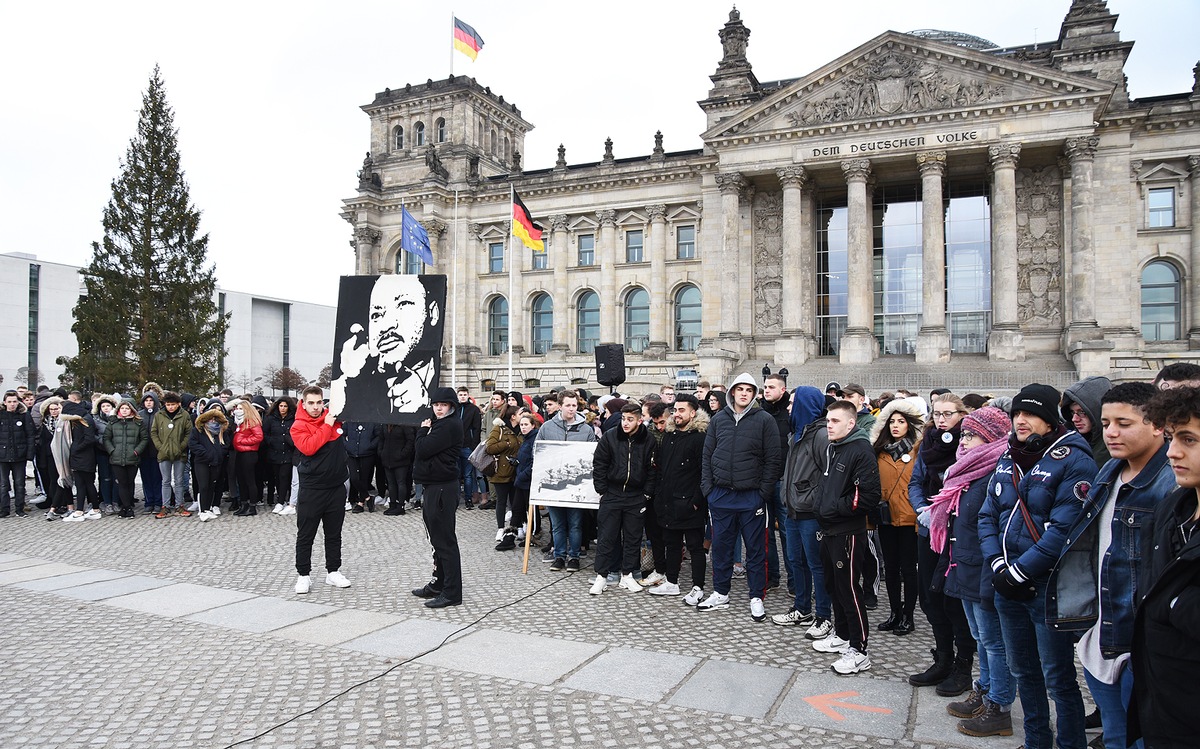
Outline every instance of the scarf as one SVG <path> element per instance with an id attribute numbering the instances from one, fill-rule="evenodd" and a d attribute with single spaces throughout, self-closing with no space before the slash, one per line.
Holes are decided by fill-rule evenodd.
<path id="1" fill-rule="evenodd" d="M 945 472 L 955 461 L 961 427 L 961 421 L 949 430 L 930 428 L 924 434 L 918 455 L 924 463 L 926 470 L 926 477 L 922 487 L 926 497 L 931 497 L 941 490 Z M 948 434 L 952 437 L 948 443 L 942 438 Z"/>
<path id="2" fill-rule="evenodd" d="M 1024 442 L 1018 441 L 1015 434 L 1010 436 L 1008 445 L 1011 449 L 1011 456 L 1016 466 L 1020 468 L 1022 475 L 1032 469 L 1054 443 L 1067 433 L 1065 426 L 1060 425 L 1044 436 L 1032 435 Z"/>
<path id="3" fill-rule="evenodd" d="M 903 456 L 911 452 L 913 445 L 913 441 L 910 437 L 906 436 L 885 445 L 883 449 L 889 454 L 893 461 L 900 462 Z"/>
<path id="4" fill-rule="evenodd" d="M 73 437 L 70 422 L 60 418 L 51 421 L 51 427 L 53 434 L 51 441 L 51 451 L 55 467 L 58 473 L 58 485 L 69 490 L 73 488 L 71 472 L 69 464 L 70 452 Z"/>
<path id="5" fill-rule="evenodd" d="M 930 544 L 932 549 L 940 554 L 945 549 L 950 515 L 957 514 L 960 499 L 971 483 L 987 476 L 993 472 L 1000 458 L 1009 447 L 1006 441 L 997 440 L 964 452 L 960 447 L 956 452 L 958 459 L 947 471 L 941 491 L 930 500 Z"/>
<path id="6" fill-rule="evenodd" d="M 220 433 L 221 429 L 221 424 L 215 420 L 210 420 L 205 426 L 208 432 L 214 436 Z"/>

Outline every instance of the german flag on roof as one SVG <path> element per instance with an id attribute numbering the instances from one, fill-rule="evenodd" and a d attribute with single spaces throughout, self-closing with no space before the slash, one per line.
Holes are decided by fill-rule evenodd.
<path id="1" fill-rule="evenodd" d="M 462 52 L 474 61 L 479 51 L 485 43 L 473 27 L 454 17 L 454 31 L 453 44 L 454 48 Z"/>
<path id="2" fill-rule="evenodd" d="M 544 252 L 544 244 L 542 240 L 543 227 L 533 221 L 529 212 L 522 200 L 515 192 L 513 192 L 512 221 L 512 234 L 521 240 L 524 245 L 531 250 L 538 252 Z"/>

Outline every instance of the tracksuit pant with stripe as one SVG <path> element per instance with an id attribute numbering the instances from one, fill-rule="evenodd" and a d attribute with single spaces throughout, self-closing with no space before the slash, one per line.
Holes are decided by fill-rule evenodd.
<path id="1" fill-rule="evenodd" d="M 861 570 L 866 560 L 868 539 L 865 530 L 855 533 L 833 535 L 821 534 L 821 552 L 826 588 L 832 600 L 835 633 L 839 638 L 849 641 L 851 646 L 861 652 L 866 653 L 869 627 L 860 579 Z"/>

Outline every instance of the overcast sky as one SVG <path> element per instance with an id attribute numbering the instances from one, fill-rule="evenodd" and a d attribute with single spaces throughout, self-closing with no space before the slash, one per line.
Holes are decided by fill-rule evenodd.
<path id="1" fill-rule="evenodd" d="M 343 199 L 356 195 L 356 174 L 369 143 L 369 119 L 359 108 L 381 90 L 448 76 L 451 64 L 450 7 L 397 0 L 330 2 L 68 2 L 6 2 L 0 58 L 4 103 L 0 111 L 0 252 L 32 252 L 42 260 L 83 265 L 90 259 L 91 242 L 102 238 L 101 215 L 135 126 L 141 97 L 154 64 L 160 64 L 178 132 L 183 165 L 223 288 L 335 305 L 338 275 L 352 273 L 351 227 L 339 217 Z M 612 136 L 616 158 L 648 154 L 660 128 L 668 151 L 698 148 L 704 119 L 695 102 L 705 97 L 722 50 L 716 34 L 728 18 L 731 2 L 492 2 L 458 0 L 452 12 L 477 30 L 486 43 L 476 63 L 455 52 L 454 73 L 469 75 L 518 106 L 535 128 L 526 140 L 525 169 L 552 167 L 560 141 L 570 163 L 600 160 L 604 138 Z M 971 33 L 1005 46 L 1055 39 L 1069 0 L 1010 0 L 1004 4 L 966 0 L 852 0 L 841 2 L 742 0 L 737 4 L 751 33 L 747 55 L 761 82 L 802 76 L 887 30 L 942 29 Z M 1126 70 L 1134 98 L 1189 91 L 1199 53 L 1200 3 L 1195 0 L 1108 0 L 1123 39 L 1137 42 Z"/>

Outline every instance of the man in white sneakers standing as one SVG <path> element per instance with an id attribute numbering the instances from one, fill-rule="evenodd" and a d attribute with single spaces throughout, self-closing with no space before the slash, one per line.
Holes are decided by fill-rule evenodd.
<path id="1" fill-rule="evenodd" d="M 325 407 L 322 388 L 310 385 L 302 392 L 303 405 L 291 428 L 292 439 L 300 455 L 297 467 L 299 478 L 297 513 L 296 567 L 298 574 L 295 590 L 296 594 L 307 594 L 311 588 L 311 551 L 318 527 L 323 525 L 327 574 L 326 583 L 334 587 L 347 588 L 351 583 L 341 572 L 341 533 L 344 522 L 348 475 L 346 455 L 340 421 Z"/>

